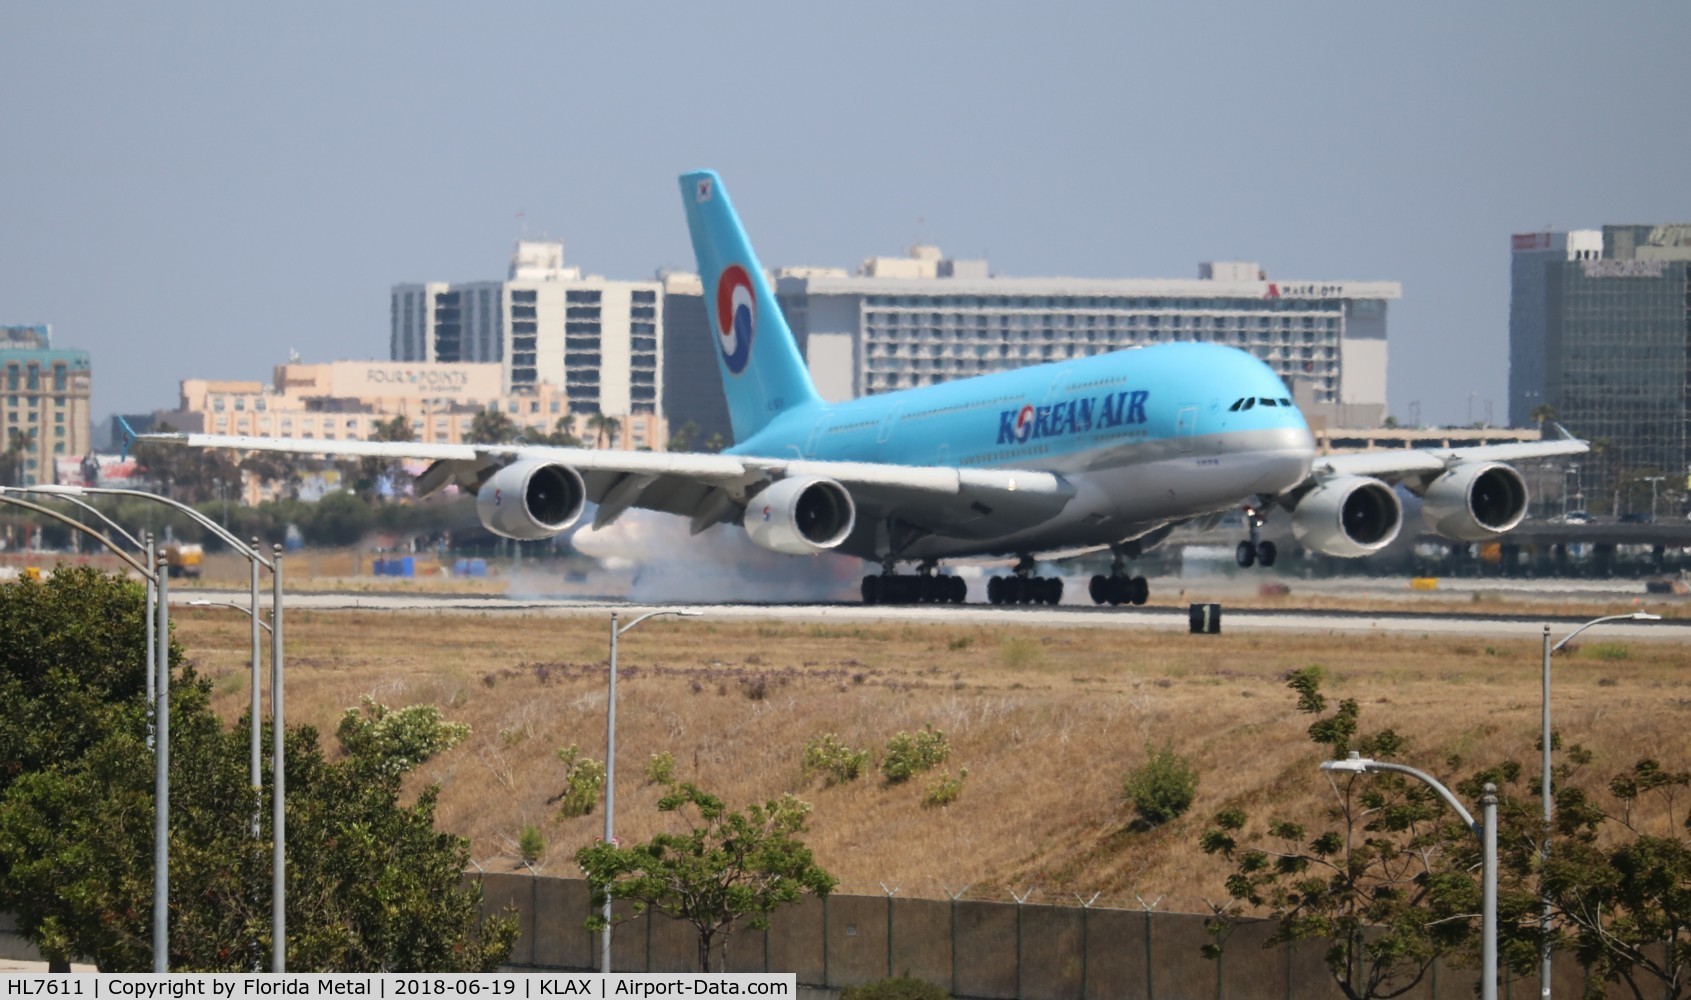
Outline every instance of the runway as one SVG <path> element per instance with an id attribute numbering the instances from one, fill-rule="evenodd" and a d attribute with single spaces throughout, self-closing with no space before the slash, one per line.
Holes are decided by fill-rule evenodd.
<path id="1" fill-rule="evenodd" d="M 868 624 L 916 624 L 1058 628 L 1111 628 L 1189 631 L 1188 605 L 1153 604 L 1140 608 L 1081 605 L 993 607 L 987 604 L 882 606 L 838 603 L 639 603 L 599 597 L 521 597 L 408 593 L 303 592 L 286 594 L 284 609 L 322 611 L 353 610 L 419 611 L 432 613 L 603 616 L 615 612 L 627 617 L 662 608 L 695 608 L 715 619 L 745 621 L 800 621 Z M 1589 620 L 1594 614 L 1577 609 L 1555 617 L 1412 611 L 1368 612 L 1227 607 L 1224 595 L 1206 595 L 1205 600 L 1220 599 L 1223 632 L 1299 632 L 1336 634 L 1463 635 L 1493 637 L 1539 636 L 1547 622 L 1556 634 Z M 1691 621 L 1612 621 L 1604 627 L 1604 638 L 1691 643 Z M 178 590 L 171 591 L 173 608 L 199 599 L 246 606 L 246 591 Z"/>

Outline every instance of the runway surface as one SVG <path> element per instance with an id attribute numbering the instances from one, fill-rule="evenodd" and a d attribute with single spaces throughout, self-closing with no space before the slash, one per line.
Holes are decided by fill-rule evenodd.
<path id="1" fill-rule="evenodd" d="M 377 592 L 303 592 L 286 594 L 285 610 L 381 610 L 455 613 L 602 616 L 615 612 L 627 617 L 659 608 L 697 608 L 716 620 L 773 620 L 854 623 L 919 623 L 982 626 L 999 625 L 1044 628 L 1128 628 L 1188 631 L 1189 605 L 1153 604 L 1140 608 L 1115 608 L 1081 605 L 994 607 L 987 604 L 884 606 L 838 603 L 781 604 L 670 602 L 655 605 L 601 597 L 536 597 Z M 1567 613 L 1552 617 L 1481 613 L 1456 615 L 1448 610 L 1371 612 L 1228 608 L 1225 594 L 1205 590 L 1202 600 L 1221 603 L 1223 632 L 1389 633 L 1411 635 L 1537 636 L 1548 622 L 1556 635 L 1603 612 L 1582 609 L 1595 595 L 1571 603 Z M 1691 621 L 1619 621 L 1606 624 L 1603 638 L 1691 642 Z M 171 593 L 173 607 L 206 600 L 246 605 L 245 591 L 178 590 Z M 1348 595 L 1367 596 L 1354 587 Z"/>

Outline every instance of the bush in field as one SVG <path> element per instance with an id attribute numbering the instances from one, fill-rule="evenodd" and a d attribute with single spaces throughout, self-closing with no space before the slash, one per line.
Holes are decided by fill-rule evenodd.
<path id="1" fill-rule="evenodd" d="M 648 785 L 670 785 L 674 784 L 675 759 L 672 753 L 668 751 L 651 754 L 643 770 L 644 781 Z"/>
<path id="2" fill-rule="evenodd" d="M 889 739 L 879 768 L 888 784 L 897 784 L 908 780 L 915 775 L 932 769 L 943 763 L 949 755 L 949 746 L 943 733 L 929 725 L 915 735 L 902 731 Z"/>
<path id="3" fill-rule="evenodd" d="M 605 766 L 603 762 L 582 756 L 578 747 L 573 744 L 557 751 L 558 756 L 565 766 L 565 788 L 549 801 L 560 802 L 560 815 L 571 818 L 585 816 L 591 813 L 595 807 L 605 780 Z"/>
<path id="4" fill-rule="evenodd" d="M 518 838 L 518 848 L 523 861 L 529 864 L 534 864 L 545 852 L 545 842 L 544 837 L 538 826 L 528 823 L 521 828 Z"/>
<path id="5" fill-rule="evenodd" d="M 1159 750 L 1147 744 L 1147 761 L 1128 774 L 1124 782 L 1124 796 L 1132 802 L 1141 822 L 1147 827 L 1155 827 L 1182 815 L 1192 804 L 1198 781 L 1197 773 L 1188 759 L 1174 753 L 1169 743 Z"/>
<path id="6" fill-rule="evenodd" d="M 959 798 L 962 792 L 965 780 L 970 772 L 963 767 L 955 777 L 948 771 L 943 774 L 930 785 L 924 793 L 923 804 L 928 807 L 944 807 Z"/>
<path id="7" fill-rule="evenodd" d="M 842 784 L 859 778 L 867 766 L 869 755 L 866 750 L 854 750 L 845 744 L 832 732 L 805 743 L 802 758 L 802 772 L 806 779 L 819 773 L 824 775 L 826 785 Z"/>

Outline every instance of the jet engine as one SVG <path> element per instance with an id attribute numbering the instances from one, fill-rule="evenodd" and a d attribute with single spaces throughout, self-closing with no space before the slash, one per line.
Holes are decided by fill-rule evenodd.
<path id="1" fill-rule="evenodd" d="M 585 486 L 580 474 L 570 467 L 539 461 L 520 461 L 499 469 L 479 489 L 476 496 L 477 513 L 483 525 L 490 531 L 505 537 L 527 541 L 548 538 L 571 527 L 584 511 Z"/>
<path id="2" fill-rule="evenodd" d="M 1527 490 L 1522 476 L 1510 466 L 1499 463 L 1463 462 L 1444 472 L 1422 492 L 1422 516 L 1430 529 L 1442 536 L 1464 542 L 1486 541 L 1514 528 L 1524 519 L 1527 507 Z"/>
<path id="3" fill-rule="evenodd" d="M 855 525 L 855 506 L 848 491 L 840 483 L 826 478 L 801 476 L 779 480 L 750 499 L 744 517 L 744 527 L 752 541 L 762 547 L 786 554 L 807 555 L 836 547 L 848 537 Z"/>
<path id="4" fill-rule="evenodd" d="M 1392 488 L 1380 480 L 1364 477 L 1347 476 L 1326 480 L 1301 498 L 1293 511 L 1292 523 L 1294 535 L 1305 547 L 1328 555 L 1350 557 L 1369 555 L 1386 547 L 1395 539 L 1402 521 L 1402 508 Z"/>

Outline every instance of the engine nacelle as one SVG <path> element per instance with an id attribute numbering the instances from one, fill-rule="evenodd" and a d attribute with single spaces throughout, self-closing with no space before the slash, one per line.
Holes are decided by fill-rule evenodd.
<path id="1" fill-rule="evenodd" d="M 1486 541 L 1514 528 L 1525 518 L 1528 501 L 1527 490 L 1522 476 L 1510 466 L 1499 463 L 1466 462 L 1458 464 L 1439 476 L 1422 493 L 1422 516 L 1430 529 L 1444 537 L 1466 542 Z"/>
<path id="2" fill-rule="evenodd" d="M 744 517 L 744 527 L 751 540 L 761 547 L 786 554 L 807 555 L 836 547 L 850 535 L 855 523 L 855 506 L 848 491 L 839 483 L 828 478 L 802 476 L 779 480 L 750 499 Z"/>
<path id="3" fill-rule="evenodd" d="M 1401 504 L 1391 487 L 1378 479 L 1350 476 L 1327 480 L 1302 497 L 1293 510 L 1292 524 L 1295 537 L 1305 547 L 1328 555 L 1350 557 L 1369 555 L 1386 547 L 1396 538 L 1402 521 Z"/>
<path id="4" fill-rule="evenodd" d="M 579 473 L 570 467 L 539 461 L 520 461 L 499 469 L 479 489 L 476 496 L 477 513 L 483 525 L 490 531 L 505 537 L 528 541 L 548 538 L 571 527 L 583 513 L 586 487 Z"/>

